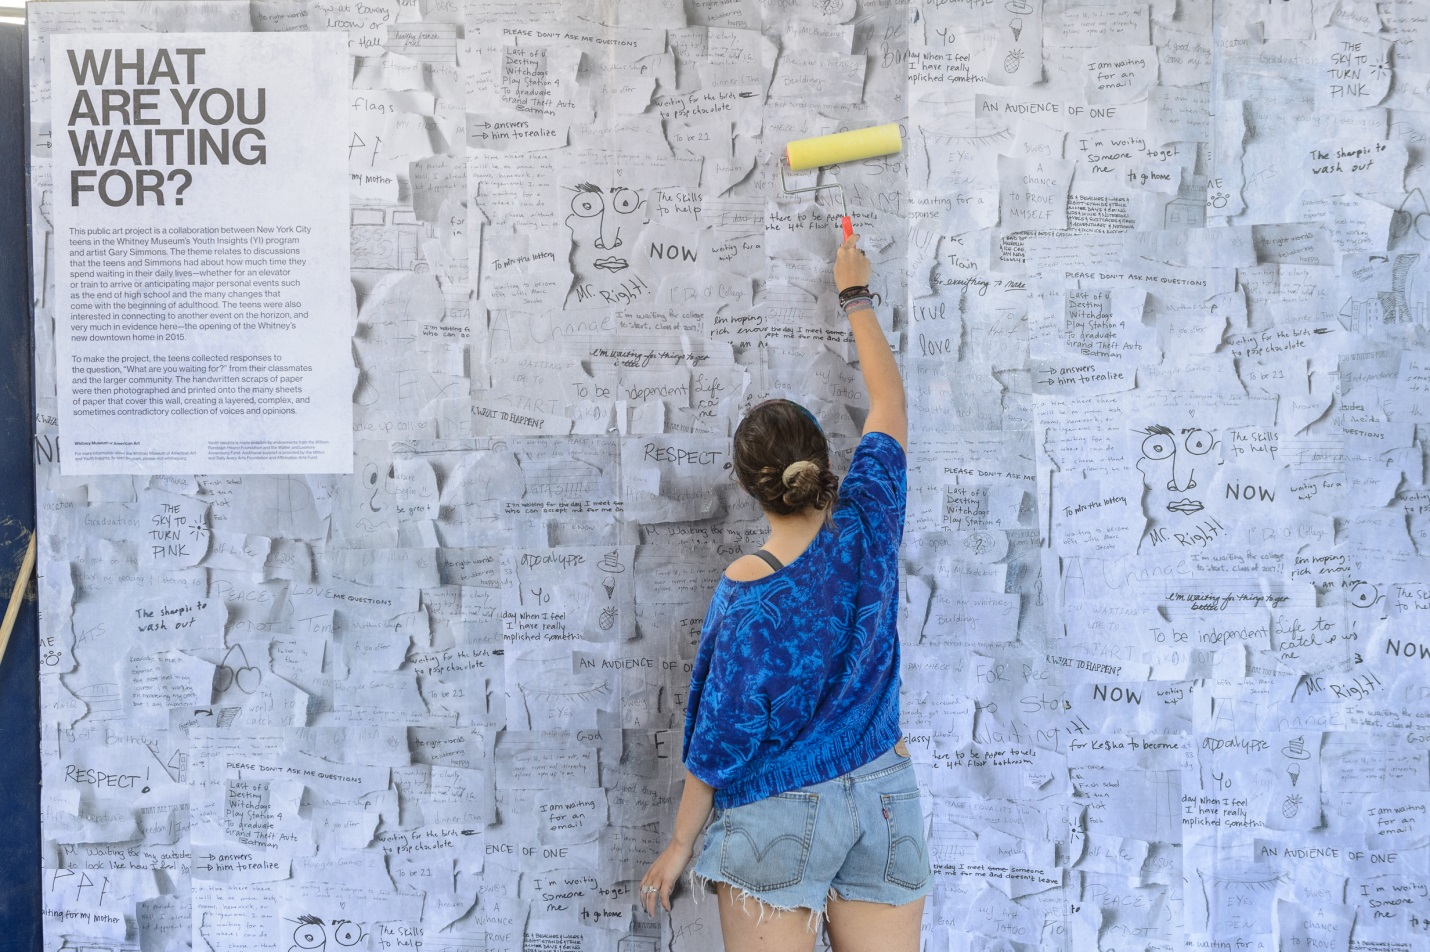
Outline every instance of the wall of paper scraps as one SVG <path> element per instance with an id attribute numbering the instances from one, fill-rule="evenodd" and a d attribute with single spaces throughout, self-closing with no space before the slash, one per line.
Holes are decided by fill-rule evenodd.
<path id="1" fill-rule="evenodd" d="M 910 495 L 903 558 L 903 721 L 923 785 L 936 883 L 924 919 L 925 950 L 1430 950 L 1430 494 L 1421 426 L 1430 422 L 1430 8 L 1417 0 L 606 0 L 170 0 L 31 5 L 33 137 L 47 948 L 646 952 L 720 948 L 716 904 L 683 896 L 656 921 L 635 912 L 637 879 L 666 842 L 680 791 L 680 735 L 691 662 L 709 592 L 725 564 L 762 540 L 760 515 L 729 479 L 729 436 L 743 409 L 771 395 L 797 398 L 819 415 L 846 466 L 867 407 L 850 338 L 831 295 L 838 198 L 783 195 L 777 165 L 786 141 L 893 120 L 905 129 L 905 152 L 821 173 L 845 188 L 911 393 Z M 356 461 L 345 476 L 64 477 L 55 454 L 47 45 L 51 33 L 346 30 L 351 52 L 351 253 Z M 179 556 L 145 537 L 156 512 L 181 512 L 194 539 Z M 146 629 L 146 612 L 192 626 Z"/>

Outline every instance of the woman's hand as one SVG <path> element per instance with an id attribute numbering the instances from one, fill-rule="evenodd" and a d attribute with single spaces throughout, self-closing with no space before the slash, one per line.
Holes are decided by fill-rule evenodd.
<path id="1" fill-rule="evenodd" d="M 640 903 L 649 915 L 654 915 L 657 898 L 667 912 L 671 910 L 670 898 L 675 885 L 692 856 L 694 844 L 711 813 L 714 789 L 687 770 L 673 834 L 666 848 L 642 877 L 640 885 Z"/>
<path id="2" fill-rule="evenodd" d="M 670 898 L 673 889 L 694 852 L 692 843 L 683 845 L 672 839 L 662 853 L 642 877 L 641 884 L 640 903 L 649 915 L 655 915 L 655 905 L 657 898 L 668 913 L 671 909 Z"/>
<path id="3" fill-rule="evenodd" d="M 872 272 L 871 264 L 862 250 L 857 247 L 860 235 L 854 234 L 844 242 L 838 250 L 833 270 L 834 279 L 837 289 L 841 292 L 850 287 L 867 286 Z"/>

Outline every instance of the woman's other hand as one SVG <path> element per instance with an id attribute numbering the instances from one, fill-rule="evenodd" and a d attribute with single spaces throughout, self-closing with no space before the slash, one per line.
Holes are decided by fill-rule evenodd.
<path id="1" fill-rule="evenodd" d="M 673 839 L 641 879 L 640 888 L 640 903 L 649 915 L 654 916 L 657 898 L 667 913 L 671 908 L 670 898 L 674 887 L 692 856 L 692 845 L 682 845 Z"/>
<path id="2" fill-rule="evenodd" d="M 871 264 L 864 252 L 857 247 L 860 235 L 854 234 L 841 245 L 837 252 L 833 271 L 836 287 L 841 292 L 850 287 L 867 286 L 872 274 Z"/>

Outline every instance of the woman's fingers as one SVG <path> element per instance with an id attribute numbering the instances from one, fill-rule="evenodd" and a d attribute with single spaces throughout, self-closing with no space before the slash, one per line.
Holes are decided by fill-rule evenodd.
<path id="1" fill-rule="evenodd" d="M 671 896 L 673 892 L 674 880 L 669 880 L 662 877 L 654 882 L 642 881 L 640 887 L 640 903 L 648 915 L 654 916 L 657 901 L 668 913 L 671 909 Z"/>

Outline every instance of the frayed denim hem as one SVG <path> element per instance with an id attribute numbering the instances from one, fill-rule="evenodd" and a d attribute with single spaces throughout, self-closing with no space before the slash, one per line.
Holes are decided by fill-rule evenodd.
<path id="1" fill-rule="evenodd" d="M 692 869 L 690 873 L 691 890 L 696 902 L 700 901 L 701 894 L 719 884 L 731 887 L 730 900 L 732 904 L 738 900 L 743 911 L 748 915 L 748 903 L 753 900 L 759 908 L 756 926 L 768 919 L 778 918 L 786 913 L 808 911 L 808 919 L 805 925 L 806 932 L 816 934 L 825 920 L 828 901 L 841 899 L 834 887 L 829 888 L 825 901 L 825 907 L 818 909 L 808 909 L 804 907 L 789 907 L 776 905 L 760 898 L 738 884 L 724 879 L 707 877 L 699 874 Z"/>

